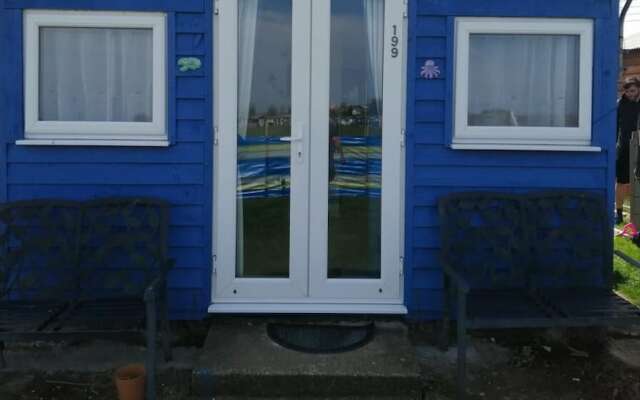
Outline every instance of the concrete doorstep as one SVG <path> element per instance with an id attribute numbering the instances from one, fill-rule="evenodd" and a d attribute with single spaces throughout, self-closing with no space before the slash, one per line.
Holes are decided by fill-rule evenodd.
<path id="1" fill-rule="evenodd" d="M 201 397 L 229 399 L 221 396 L 256 396 L 265 397 L 292 396 L 296 398 L 311 396 L 338 398 L 342 396 L 393 396 L 389 398 L 418 398 L 421 387 L 420 367 L 408 337 L 406 327 L 400 323 L 376 323 L 376 330 L 373 338 L 368 344 L 358 349 L 338 354 L 308 354 L 287 349 L 273 342 L 268 336 L 265 322 L 250 322 L 240 320 L 212 326 L 202 352 L 193 371 L 192 393 Z"/>

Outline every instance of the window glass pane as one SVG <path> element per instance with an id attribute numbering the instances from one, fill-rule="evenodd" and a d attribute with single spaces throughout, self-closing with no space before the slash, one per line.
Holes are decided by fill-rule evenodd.
<path id="1" fill-rule="evenodd" d="M 579 60 L 580 39 L 579 35 L 479 34 L 471 34 L 470 39 L 469 64 L 469 93 L 468 126 L 579 127 Z"/>
<path id="2" fill-rule="evenodd" d="M 280 278 L 289 277 L 290 209 L 290 145 L 280 138 L 291 136 L 291 75 L 292 53 L 292 0 L 241 0 L 238 4 L 238 167 L 237 194 L 237 251 L 236 276 L 240 278 L 272 277 Z"/>
<path id="3" fill-rule="evenodd" d="M 40 41 L 39 90 L 39 121 L 103 121 L 126 122 L 151 122 L 153 118 L 152 111 L 153 85 L 153 29 L 89 28 L 68 28 L 42 27 L 39 33 Z"/>
<path id="4" fill-rule="evenodd" d="M 380 191 L 381 187 L 383 83 L 384 0 L 333 0 L 331 4 L 330 123 L 329 130 L 329 167 L 328 278 L 380 278 L 381 228 Z"/>

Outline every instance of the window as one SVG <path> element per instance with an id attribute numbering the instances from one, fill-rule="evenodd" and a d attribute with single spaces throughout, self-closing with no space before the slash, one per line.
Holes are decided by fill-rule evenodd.
<path id="1" fill-rule="evenodd" d="M 165 15 L 156 13 L 87 12 L 29 10 L 25 14 L 24 32 L 25 58 L 25 139 L 25 144 L 96 144 L 167 145 L 166 116 L 166 52 Z"/>
<path id="2" fill-rule="evenodd" d="M 565 149 L 569 146 L 587 147 L 591 145 L 591 117 L 593 25 L 589 20 L 504 18 L 457 18 L 456 23 L 455 114 L 453 148 L 497 148 L 508 144 L 515 149 L 519 146 Z"/>

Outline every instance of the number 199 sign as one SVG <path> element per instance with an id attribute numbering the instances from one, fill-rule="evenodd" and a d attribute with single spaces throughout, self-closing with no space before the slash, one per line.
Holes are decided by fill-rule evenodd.
<path id="1" fill-rule="evenodd" d="M 400 40 L 399 41 L 398 30 L 397 24 L 392 26 L 393 30 L 393 34 L 391 38 L 391 54 L 392 58 L 397 58 L 399 55 L 399 48 L 398 48 Z"/>

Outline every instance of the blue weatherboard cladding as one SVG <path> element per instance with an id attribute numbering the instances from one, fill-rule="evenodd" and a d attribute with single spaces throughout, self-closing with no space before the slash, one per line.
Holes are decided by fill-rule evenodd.
<path id="1" fill-rule="evenodd" d="M 211 267 L 212 157 L 212 105 L 211 0 L 0 0 L 0 201 L 50 197 L 83 199 L 101 196 L 134 195 L 158 196 L 169 200 L 173 204 L 170 237 L 171 253 L 178 263 L 169 280 L 172 317 L 197 320 L 205 315 L 210 296 Z M 606 196 L 612 210 L 615 148 L 615 91 L 617 75 L 618 1 L 609 0 L 409 0 L 409 25 L 407 97 L 405 301 L 413 318 L 438 318 L 441 310 L 442 276 L 438 260 L 439 241 L 436 202 L 442 194 L 464 190 L 491 190 L 522 191 L 559 188 L 588 189 Z M 148 11 L 167 12 L 169 29 L 168 111 L 171 148 L 23 147 L 12 143 L 23 136 L 22 97 L 22 12 L 23 8 Z M 592 18 L 595 22 L 594 92 L 592 145 L 604 148 L 601 153 L 454 151 L 448 148 L 452 130 L 453 21 L 455 16 L 562 17 Z M 179 72 L 175 66 L 180 57 L 202 58 L 203 66 L 198 71 Z M 419 73 L 426 60 L 435 60 L 442 73 L 437 80 L 420 79 Z"/>
<path id="2" fill-rule="evenodd" d="M 442 275 L 438 260 L 439 244 L 436 202 L 439 197 L 452 191 L 479 190 L 522 191 L 561 188 L 584 189 L 598 192 L 607 198 L 609 206 L 613 210 L 613 192 L 615 149 L 615 110 L 617 70 L 618 0 L 415 0 L 409 2 L 409 26 L 406 181 L 406 250 L 405 301 L 413 318 L 437 318 L 441 313 Z M 452 134 L 453 23 L 456 16 L 591 18 L 595 28 L 592 145 L 602 147 L 603 151 L 599 153 L 500 151 L 472 151 L 452 150 L 447 147 Z M 420 79 L 420 68 L 428 60 L 434 60 L 443 72 L 438 80 Z"/>
<path id="3" fill-rule="evenodd" d="M 211 263 L 211 177 L 212 173 L 211 112 L 211 31 L 211 5 L 207 0 L 0 0 L 0 56 L 0 120 L 2 129 L 0 139 L 0 201 L 50 197 L 76 199 L 84 199 L 102 196 L 156 196 L 171 201 L 170 253 L 178 262 L 170 274 L 169 291 L 172 318 L 197 319 L 205 316 L 210 297 Z M 23 136 L 22 97 L 22 8 L 145 11 L 159 11 L 168 13 L 168 124 L 172 145 L 168 148 L 104 147 L 37 147 L 17 146 L 12 142 Z M 179 57 L 199 57 L 204 65 L 197 71 L 179 72 L 176 67 Z"/>

